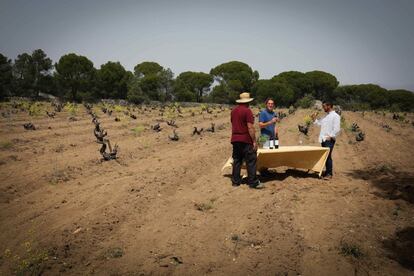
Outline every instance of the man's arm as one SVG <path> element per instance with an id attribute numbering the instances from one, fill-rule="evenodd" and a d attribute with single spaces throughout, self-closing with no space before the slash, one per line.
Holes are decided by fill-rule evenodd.
<path id="1" fill-rule="evenodd" d="M 278 119 L 275 117 L 270 120 L 271 121 L 265 122 L 260 122 L 259 120 L 259 127 L 261 128 L 265 128 L 267 126 L 277 122 Z"/>
<path id="2" fill-rule="evenodd" d="M 253 142 L 253 146 L 256 151 L 257 149 L 257 145 L 256 141 L 255 132 L 254 124 L 249 122 L 247 123 L 248 129 L 248 131 L 251 138 Z"/>
<path id="3" fill-rule="evenodd" d="M 259 114 L 259 124 L 258 122 L 259 128 L 265 128 L 265 127 L 274 123 L 278 120 L 274 118 L 273 118 L 269 121 L 265 121 L 266 117 L 263 112 L 265 111 L 261 111 Z"/>
<path id="4" fill-rule="evenodd" d="M 311 115 L 311 119 L 313 120 L 313 123 L 320 126 L 321 124 L 321 120 L 317 119 L 318 113 L 319 112 L 316 112 Z"/>
<path id="5" fill-rule="evenodd" d="M 336 137 L 340 131 L 340 116 L 335 116 L 333 119 L 333 128 L 331 132 L 330 133 L 330 137 L 332 138 L 336 138 Z"/>

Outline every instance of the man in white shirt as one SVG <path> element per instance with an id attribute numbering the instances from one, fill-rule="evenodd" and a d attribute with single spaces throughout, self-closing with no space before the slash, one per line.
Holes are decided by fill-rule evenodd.
<path id="1" fill-rule="evenodd" d="M 316 119 L 317 114 L 312 114 L 312 119 L 314 120 L 314 124 L 321 126 L 319 138 L 319 142 L 321 143 L 322 147 L 326 147 L 331 148 L 326 162 L 326 166 L 325 179 L 331 179 L 333 174 L 333 166 L 332 153 L 336 140 L 336 138 L 340 131 L 340 116 L 333 109 L 333 103 L 325 101 L 322 106 L 324 110 L 327 114 L 324 118 L 320 119 Z"/>

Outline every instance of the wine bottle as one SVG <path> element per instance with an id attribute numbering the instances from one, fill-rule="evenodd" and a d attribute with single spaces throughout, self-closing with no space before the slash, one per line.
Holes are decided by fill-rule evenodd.
<path id="1" fill-rule="evenodd" d="M 277 149 L 279 148 L 279 140 L 277 134 L 274 141 L 274 148 Z"/>

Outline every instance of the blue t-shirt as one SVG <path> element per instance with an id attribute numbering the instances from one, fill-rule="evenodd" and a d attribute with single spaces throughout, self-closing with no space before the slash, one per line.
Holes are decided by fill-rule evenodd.
<path id="1" fill-rule="evenodd" d="M 265 109 L 261 111 L 259 115 L 259 122 L 261 122 L 265 123 L 272 120 L 275 116 L 275 112 L 270 112 L 266 109 Z M 272 139 L 274 139 L 275 128 L 275 124 L 271 124 L 263 128 L 261 128 L 261 135 L 265 135 Z"/>

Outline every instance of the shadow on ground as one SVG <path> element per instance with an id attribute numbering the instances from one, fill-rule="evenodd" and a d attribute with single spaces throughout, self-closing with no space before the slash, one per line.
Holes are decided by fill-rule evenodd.
<path id="1" fill-rule="evenodd" d="M 384 248 L 388 251 L 390 258 L 396 261 L 406 268 L 414 271 L 414 227 L 407 227 L 395 233 L 395 235 L 393 238 L 385 240 L 383 243 Z"/>
<path id="2" fill-rule="evenodd" d="M 278 181 L 282 181 L 288 178 L 288 177 L 299 178 L 307 178 L 307 179 L 311 178 L 315 179 L 319 179 L 319 177 L 317 173 L 312 172 L 304 170 L 300 170 L 288 169 L 284 172 L 277 172 L 272 170 L 262 173 L 259 178 L 263 183 L 276 180 Z"/>
<path id="3" fill-rule="evenodd" d="M 277 172 L 273 170 L 269 170 L 265 172 L 263 172 L 258 176 L 261 182 L 264 183 L 272 181 L 282 181 L 288 178 L 288 177 L 299 178 L 308 178 L 319 179 L 318 173 L 314 173 L 306 171 L 300 170 L 288 169 L 284 172 Z M 231 174 L 224 174 L 223 176 L 229 178 L 230 180 L 232 176 Z M 243 184 L 247 184 L 247 178 L 243 178 L 242 183 Z M 231 179 L 230 181 L 231 184 Z"/>
<path id="4" fill-rule="evenodd" d="M 414 173 L 410 172 L 403 171 L 399 171 L 392 167 L 387 165 L 380 165 L 380 166 L 368 168 L 364 170 L 355 170 L 347 173 L 347 175 L 357 179 L 361 179 L 369 181 L 379 190 L 373 193 L 384 198 L 393 200 L 400 199 L 404 200 L 414 205 Z"/>

